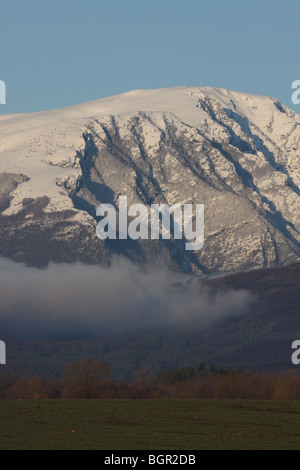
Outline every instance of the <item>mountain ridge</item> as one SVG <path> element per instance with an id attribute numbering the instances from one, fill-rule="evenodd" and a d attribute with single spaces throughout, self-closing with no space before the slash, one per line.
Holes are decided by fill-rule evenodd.
<path id="1" fill-rule="evenodd" d="M 299 216 L 300 170 L 298 165 L 300 134 L 300 116 L 273 98 L 216 88 L 177 87 L 158 90 L 139 90 L 62 109 L 10 117 L 0 119 L 0 177 L 6 188 L 0 194 L 0 232 L 1 240 L 0 255 L 39 266 L 45 266 L 49 261 L 64 262 L 81 261 L 91 263 L 107 264 L 114 253 L 122 254 L 140 263 L 162 260 L 172 269 L 204 276 L 242 271 L 295 262 L 300 259 L 300 220 Z M 127 195 L 129 203 L 205 204 L 205 240 L 203 250 L 187 254 L 180 240 L 154 241 L 101 242 L 97 239 L 95 209 L 102 202 L 116 205 L 119 195 Z"/>

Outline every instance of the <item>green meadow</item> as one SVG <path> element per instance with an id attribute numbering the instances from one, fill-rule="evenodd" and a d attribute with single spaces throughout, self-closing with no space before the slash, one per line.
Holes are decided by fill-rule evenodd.
<path id="1" fill-rule="evenodd" d="M 239 400 L 155 399 L 144 400 L 128 399 L 102 399 L 100 400 L 0 400 L 0 450 L 31 449 L 35 450 L 47 449 L 153 450 L 257 449 L 300 449 L 300 402 L 249 401 Z"/>

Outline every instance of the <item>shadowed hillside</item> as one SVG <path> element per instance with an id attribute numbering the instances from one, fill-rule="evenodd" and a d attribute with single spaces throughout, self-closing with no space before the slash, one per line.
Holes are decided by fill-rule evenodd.
<path id="1" fill-rule="evenodd" d="M 188 366 L 196 366 L 201 362 L 222 366 L 265 371 L 277 371 L 291 368 L 291 344 L 296 339 L 300 339 L 300 331 L 299 308 L 300 264 L 289 266 L 248 272 L 203 282 L 216 289 L 249 289 L 256 295 L 257 299 L 251 314 L 243 317 L 226 319 L 210 330 L 202 331 L 189 328 L 173 328 L 137 334 L 106 338 L 99 340 L 85 340 L 63 343 L 29 343 L 7 339 L 7 361 L 10 369 L 27 374 L 38 373 L 46 373 L 57 377 L 61 373 L 66 363 L 73 360 L 91 357 L 98 357 L 108 362 L 118 376 L 130 376 L 141 364 L 147 364 L 153 373 L 165 368 Z"/>

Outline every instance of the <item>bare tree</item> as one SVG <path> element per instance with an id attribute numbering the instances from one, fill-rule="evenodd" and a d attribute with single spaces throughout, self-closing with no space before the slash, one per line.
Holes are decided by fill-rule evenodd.
<path id="1" fill-rule="evenodd" d="M 112 373 L 110 366 L 106 362 L 95 359 L 87 359 L 67 364 L 63 373 L 63 396 L 66 398 L 99 398 L 108 382 L 111 377 Z"/>

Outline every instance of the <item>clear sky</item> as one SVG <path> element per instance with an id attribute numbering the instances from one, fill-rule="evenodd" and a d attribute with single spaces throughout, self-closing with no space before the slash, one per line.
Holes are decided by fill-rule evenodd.
<path id="1" fill-rule="evenodd" d="M 142 0 L 0 0 L 1 25 L 0 30 L 0 79 L 7 83 L 7 105 L 0 105 L 0 113 L 27 112 L 61 107 L 137 89 L 146 89 L 178 86 L 215 86 L 276 97 L 300 114 L 300 105 L 296 106 L 291 103 L 291 83 L 300 78 L 299 56 L 300 4 L 299 0 Z"/>

